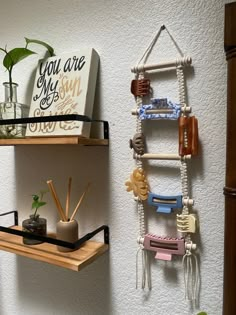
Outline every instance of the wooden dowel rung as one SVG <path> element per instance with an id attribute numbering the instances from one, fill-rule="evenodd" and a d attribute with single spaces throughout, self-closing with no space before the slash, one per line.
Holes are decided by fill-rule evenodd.
<path id="1" fill-rule="evenodd" d="M 173 109 L 165 108 L 161 109 L 153 109 L 145 110 L 145 114 L 150 114 L 161 113 L 159 114 L 163 113 L 164 114 L 169 113 L 173 113 Z"/>
<path id="2" fill-rule="evenodd" d="M 167 109 L 150 109 L 145 111 L 145 114 L 159 114 L 163 113 L 163 114 L 167 113 L 171 113 L 174 111 L 171 109 L 165 108 Z M 184 109 L 185 108 L 181 108 L 181 112 L 191 113 L 191 107 L 187 107 Z M 132 115 L 138 115 L 139 113 L 140 112 L 136 109 L 132 109 L 131 112 Z"/>
<path id="3" fill-rule="evenodd" d="M 172 160 L 191 159 L 191 155 L 179 156 L 181 155 L 175 154 L 165 154 L 161 153 L 157 154 L 150 153 L 146 153 L 142 155 L 139 155 L 135 153 L 134 156 L 135 159 L 145 159 L 162 160 Z"/>
<path id="4" fill-rule="evenodd" d="M 186 57 L 178 58 L 175 60 L 164 62 L 156 64 L 150 64 L 148 65 L 144 64 L 136 66 L 135 65 L 132 69 L 131 67 L 131 72 L 135 73 L 144 72 L 142 71 L 156 70 L 166 68 L 171 68 L 175 67 L 179 65 L 183 66 L 187 66 L 191 65 L 192 61 L 192 58 L 190 57 L 184 56 Z"/>

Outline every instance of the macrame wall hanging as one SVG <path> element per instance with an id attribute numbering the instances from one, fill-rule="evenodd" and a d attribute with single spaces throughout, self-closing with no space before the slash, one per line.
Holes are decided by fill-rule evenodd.
<path id="1" fill-rule="evenodd" d="M 127 191 L 132 191 L 137 208 L 139 223 L 138 248 L 136 262 L 136 287 L 138 287 L 138 265 L 140 253 L 142 264 L 142 288 L 147 288 L 151 289 L 151 278 L 149 256 L 148 252 L 151 251 L 155 252 L 155 258 L 167 261 L 171 260 L 173 255 L 178 255 L 182 257 L 182 262 L 184 271 L 185 297 L 192 301 L 196 301 L 198 296 L 199 286 L 199 270 L 197 258 L 195 254 L 196 246 L 192 241 L 192 234 L 197 232 L 197 222 L 195 214 L 192 213 L 193 200 L 189 195 L 188 161 L 198 153 L 198 127 L 197 120 L 194 116 L 190 116 L 192 108 L 187 105 L 184 71 L 185 67 L 191 65 L 191 58 L 184 56 L 166 27 L 163 24 L 158 32 L 148 47 L 137 65 L 130 70 L 136 75 L 131 84 L 131 91 L 135 98 L 136 105 L 136 109 L 132 110 L 132 115 L 136 115 L 136 130 L 132 140 L 130 140 L 130 147 L 133 151 L 133 157 L 136 163 L 136 167 L 130 176 L 130 179 L 126 181 Z M 182 194 L 169 196 L 157 194 L 159 192 L 152 192 L 145 173 L 145 161 L 150 160 L 179 160 L 180 176 L 182 190 Z M 179 146 L 179 150 L 178 154 L 173 154 L 149 153 L 145 152 L 146 145 L 143 129 L 143 121 L 156 120 L 157 125 L 159 120 L 178 120 Z M 178 84 L 178 89 L 179 99 L 177 103 L 167 98 L 152 98 L 151 87 L 151 83 L 147 75 L 149 71 L 161 69 L 163 71 L 175 67 Z M 147 232 L 146 225 L 145 204 L 157 207 L 157 214 L 162 213 L 168 216 L 171 212 L 176 212 L 176 235 L 158 236 L 158 227 L 154 234 Z M 163 30 L 166 30 L 178 51 L 180 55 L 176 60 L 170 62 L 155 64 L 146 64 L 148 58 L 158 38 Z"/>

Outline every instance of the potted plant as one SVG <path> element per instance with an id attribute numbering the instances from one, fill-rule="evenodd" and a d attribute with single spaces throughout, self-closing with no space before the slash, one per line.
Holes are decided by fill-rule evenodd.
<path id="1" fill-rule="evenodd" d="M 29 110 L 28 106 L 17 102 L 17 83 L 14 82 L 12 76 L 14 66 L 24 59 L 36 53 L 28 48 L 28 44 L 38 44 L 45 47 L 50 56 L 54 56 L 54 50 L 51 46 L 44 42 L 38 40 L 25 38 L 26 43 L 25 47 L 17 48 L 8 51 L 6 47 L 0 49 L 5 55 L 3 59 L 3 67 L 7 70 L 9 79 L 8 82 L 4 82 L 3 84 L 5 88 L 5 101 L 0 104 L 0 119 L 10 119 L 23 118 L 28 116 Z M 18 125 L 7 125 L 5 126 L 0 126 L 0 137 L 3 138 L 21 137 L 25 135 L 25 130 L 26 126 Z"/>
<path id="2" fill-rule="evenodd" d="M 42 236 L 46 236 L 47 232 L 47 222 L 45 218 L 40 218 L 40 216 L 38 213 L 38 209 L 47 204 L 44 200 L 43 202 L 43 198 L 44 194 L 48 191 L 40 191 L 40 195 L 32 195 L 33 200 L 32 201 L 32 210 L 34 210 L 34 213 L 30 215 L 30 217 L 22 222 L 22 228 L 24 232 L 27 232 L 35 234 Z M 34 245 L 42 243 L 43 242 L 38 240 L 27 238 L 28 237 L 23 237 L 23 243 L 29 245 Z"/>

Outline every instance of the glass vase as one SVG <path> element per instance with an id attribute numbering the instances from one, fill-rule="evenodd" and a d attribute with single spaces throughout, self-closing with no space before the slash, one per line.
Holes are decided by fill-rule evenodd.
<path id="1" fill-rule="evenodd" d="M 24 118 L 28 117 L 29 111 L 29 106 L 19 103 L 18 104 L 17 97 L 17 90 L 18 84 L 14 83 L 10 84 L 9 82 L 5 82 L 3 83 L 5 90 L 5 101 L 0 103 L 0 119 L 9 119 Z M 9 125 L 0 125 L 0 138 L 11 138 L 24 137 L 25 135 L 26 128 L 26 124 L 13 124 Z"/>
<path id="2" fill-rule="evenodd" d="M 47 234 L 47 222 L 45 218 L 40 218 L 39 215 L 30 215 L 30 217 L 22 222 L 22 230 L 25 232 L 27 232 L 35 234 L 42 236 L 46 236 Z M 23 237 L 23 243 L 29 245 L 34 245 L 43 243 L 43 241 L 36 240 L 25 237 Z"/>

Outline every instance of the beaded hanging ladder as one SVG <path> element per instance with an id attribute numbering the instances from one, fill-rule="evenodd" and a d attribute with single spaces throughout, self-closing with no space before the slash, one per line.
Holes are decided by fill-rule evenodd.
<path id="1" fill-rule="evenodd" d="M 165 26 L 163 24 L 146 50 L 136 66 L 130 70 L 135 74 L 135 78 L 131 83 L 131 93 L 135 96 L 136 107 L 131 113 L 136 116 L 136 131 L 134 137 L 130 141 L 130 147 L 133 151 L 133 156 L 136 163 L 136 167 L 130 176 L 130 179 L 126 181 L 127 191 L 133 191 L 135 201 L 137 206 L 137 210 L 139 221 L 139 226 L 138 247 L 136 261 L 136 287 L 138 287 L 138 275 L 139 255 L 141 252 L 142 274 L 142 289 L 146 288 L 151 289 L 151 280 L 149 256 L 149 251 L 154 251 L 156 254 L 154 258 L 164 260 L 171 260 L 173 254 L 182 256 L 185 290 L 185 297 L 190 300 L 196 302 L 198 298 L 199 288 L 199 270 L 197 257 L 194 253 L 196 246 L 192 241 L 192 234 L 196 232 L 197 228 L 197 220 L 195 215 L 191 211 L 194 202 L 189 195 L 188 161 L 193 156 L 198 154 L 198 125 L 197 120 L 194 116 L 190 116 L 191 108 L 187 105 L 184 72 L 184 68 L 191 65 L 192 59 L 183 55 L 177 44 Z M 156 194 L 151 192 L 144 169 L 143 161 L 148 159 L 161 160 L 179 160 L 182 193 L 179 195 L 165 196 Z M 145 120 L 160 120 L 160 119 L 178 120 L 179 138 L 179 154 L 145 153 L 145 136 L 143 132 L 143 126 L 142 122 Z M 151 92 L 151 86 L 150 81 L 146 76 L 147 71 L 165 69 L 176 68 L 176 74 L 178 83 L 179 103 L 177 104 L 166 98 L 162 99 L 150 98 Z M 146 202 L 148 205 L 157 207 L 157 213 L 163 213 L 168 214 L 177 209 L 176 220 L 176 230 L 180 233 L 181 237 L 160 237 L 155 234 L 147 233 L 145 222 L 145 215 L 144 206 Z M 166 30 L 178 51 L 180 55 L 176 60 L 164 63 L 147 65 L 146 62 L 160 35 L 163 30 Z"/>

